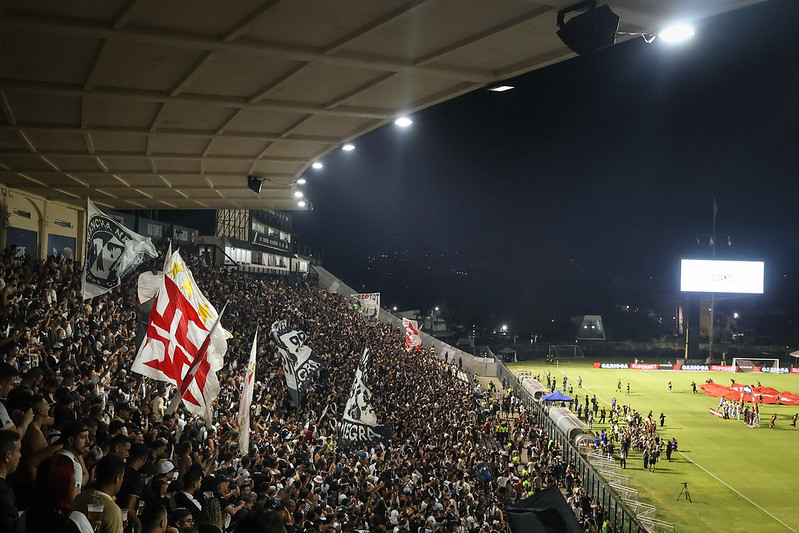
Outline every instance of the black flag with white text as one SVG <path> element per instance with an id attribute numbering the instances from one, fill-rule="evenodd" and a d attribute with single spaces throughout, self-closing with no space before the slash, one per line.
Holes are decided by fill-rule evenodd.
<path id="1" fill-rule="evenodd" d="M 342 424 L 340 430 L 340 444 L 345 448 L 357 446 L 367 446 L 391 438 L 391 428 L 384 426 L 379 426 L 371 401 L 371 391 L 369 385 L 368 369 L 369 361 L 369 351 L 368 346 L 360 359 L 344 412 Z"/>

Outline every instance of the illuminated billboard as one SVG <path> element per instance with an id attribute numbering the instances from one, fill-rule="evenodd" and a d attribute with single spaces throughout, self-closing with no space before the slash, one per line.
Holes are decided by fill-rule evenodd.
<path id="1" fill-rule="evenodd" d="M 764 290 L 764 261 L 732 261 L 710 260 L 696 260 L 682 259 L 681 264 L 681 291 L 688 292 L 763 294 Z"/>

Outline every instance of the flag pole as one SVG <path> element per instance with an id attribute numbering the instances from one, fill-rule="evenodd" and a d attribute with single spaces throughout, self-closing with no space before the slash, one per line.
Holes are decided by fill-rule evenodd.
<path id="1" fill-rule="evenodd" d="M 178 387 L 176 393 L 171 402 L 167 410 L 167 414 L 172 414 L 177 408 L 183 396 L 187 391 L 201 363 L 205 358 L 207 350 L 210 344 L 212 335 L 220 322 L 220 320 L 226 309 L 228 302 L 226 302 L 214 322 L 198 352 L 194 358 L 185 376 Z"/>

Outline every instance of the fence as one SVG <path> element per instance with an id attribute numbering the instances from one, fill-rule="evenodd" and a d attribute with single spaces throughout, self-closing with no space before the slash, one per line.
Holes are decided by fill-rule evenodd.
<path id="1" fill-rule="evenodd" d="M 514 375 L 503 365 L 498 365 L 498 377 L 505 379 L 507 384 L 515 391 L 525 405 L 530 408 L 539 425 L 546 434 L 558 444 L 563 451 L 563 458 L 567 464 L 573 465 L 582 480 L 583 486 L 586 492 L 597 501 L 601 502 L 608 515 L 608 519 L 616 531 L 627 533 L 647 533 L 654 530 L 653 525 L 660 527 L 662 523 L 646 525 L 643 520 L 639 520 L 624 500 L 627 497 L 637 496 L 637 491 L 619 482 L 612 485 L 607 483 L 598 470 L 603 466 L 594 467 L 587 460 L 560 430 L 545 412 L 543 408 L 528 395 Z M 659 522 L 652 517 L 650 521 Z"/>

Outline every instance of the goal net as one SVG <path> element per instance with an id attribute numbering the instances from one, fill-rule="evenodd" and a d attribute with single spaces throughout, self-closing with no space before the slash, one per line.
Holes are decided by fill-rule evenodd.
<path id="1" fill-rule="evenodd" d="M 779 359 L 773 358 L 734 358 L 732 361 L 733 371 L 738 372 L 760 372 L 779 373 Z"/>
<path id="2" fill-rule="evenodd" d="M 584 358 L 584 353 L 579 345 L 549 345 L 549 357 L 557 359 L 566 358 Z"/>

